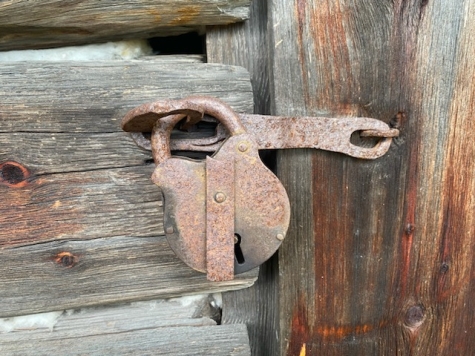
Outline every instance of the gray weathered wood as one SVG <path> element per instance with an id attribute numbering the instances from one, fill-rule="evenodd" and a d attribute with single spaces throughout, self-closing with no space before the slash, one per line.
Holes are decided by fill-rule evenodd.
<path id="1" fill-rule="evenodd" d="M 168 63 L 172 64 L 183 63 L 205 63 L 205 56 L 196 54 L 197 55 L 155 55 L 140 57 L 139 61 L 145 61 L 149 60 L 155 63 L 162 63 L 160 64 Z"/>
<path id="2" fill-rule="evenodd" d="M 122 167 L 141 166 L 151 161 L 152 157 L 150 152 L 139 149 L 128 133 L 123 132 L 101 133 L 57 133 L 45 133 L 15 132 L 13 133 L 0 133 L 0 163 L 10 160 L 19 161 L 37 175 L 53 173 L 77 172 L 102 169 Z"/>
<path id="3" fill-rule="evenodd" d="M 245 325 L 228 325 L 195 327 L 189 326 L 147 329 L 100 335 L 94 335 L 70 338 L 69 336 L 63 337 L 62 332 L 52 332 L 43 334 L 41 338 L 30 338 L 25 334 L 23 339 L 14 333 L 1 335 L 0 344 L 2 355 L 54 355 L 58 354 L 77 355 L 188 355 L 213 355 L 246 356 L 250 355 L 247 332 Z"/>
<path id="4" fill-rule="evenodd" d="M 438 355 L 471 354 L 475 348 L 475 338 L 468 337 L 474 325 L 475 295 L 474 273 L 475 229 L 473 214 L 475 207 L 474 127 L 475 67 L 474 63 L 475 1 L 444 2 L 411 0 L 407 1 L 334 0 L 322 2 L 273 0 L 270 11 L 273 30 L 273 108 L 277 115 L 347 115 L 375 117 L 401 127 L 401 137 L 396 139 L 387 155 L 373 162 L 364 162 L 328 152 L 286 152 L 279 155 L 278 170 L 291 199 L 293 220 L 287 237 L 279 251 L 280 315 L 281 355 Z"/>
<path id="5" fill-rule="evenodd" d="M 132 235 L 79 241 L 56 241 L 0 250 L 0 260 L 5 272 L 0 275 L 0 297 L 3 302 L 0 306 L 0 317 L 13 316 L 130 301 L 172 297 L 182 295 L 202 293 L 209 293 L 248 287 L 255 281 L 256 273 L 252 271 L 238 276 L 232 281 L 224 282 L 210 282 L 206 280 L 206 275 L 192 270 L 176 257 L 163 236 L 143 237 L 139 238 Z M 61 258 L 65 253 L 71 254 L 70 260 Z"/>
<path id="6" fill-rule="evenodd" d="M 196 295 L 177 298 L 135 302 L 115 305 L 64 310 L 4 318 L 0 319 L 0 345 L 2 339 L 1 335 L 5 333 L 14 332 L 18 339 L 26 337 L 40 339 L 47 333 L 60 333 L 61 338 L 68 338 L 107 334 L 150 328 L 181 326 L 206 326 L 215 325 L 219 311 L 215 298 L 211 295 Z"/>
<path id="7" fill-rule="evenodd" d="M 15 0 L 0 3 L 0 50 L 34 48 L 40 48 L 97 42 L 105 42 L 113 40 L 129 38 L 147 38 L 155 36 L 174 35 L 201 29 L 205 25 L 233 23 L 247 18 L 249 10 L 249 0 L 222 0 L 200 1 L 187 0 L 175 1 L 167 0 L 107 1 L 89 0 L 77 2 L 69 2 L 49 0 L 38 0 L 33 2 L 25 0 Z"/>
<path id="8" fill-rule="evenodd" d="M 246 22 L 227 26 L 213 26 L 207 28 L 206 41 L 208 62 L 229 64 L 242 66 L 249 70 L 253 87 L 254 99 L 254 113 L 270 114 L 270 90 L 269 81 L 271 76 L 269 70 L 271 63 L 269 55 L 270 51 L 268 47 L 271 43 L 268 35 L 267 0 L 256 0 L 251 3 L 250 18 Z M 222 324 L 244 323 L 248 326 L 250 345 L 253 355 L 278 355 L 278 310 L 277 259 L 275 255 L 274 257 L 261 266 L 258 279 L 253 287 L 237 291 L 223 293 L 223 311 Z M 272 156 L 266 159 L 272 162 Z"/>
<path id="9" fill-rule="evenodd" d="M 0 184 L 2 199 L 0 206 L 0 247 L 35 244 L 46 241 L 91 239 L 118 236 L 130 236 L 143 237 L 163 234 L 161 191 L 149 180 L 153 170 L 153 165 L 103 169 L 80 172 L 34 175 L 29 178 L 25 187 L 15 188 Z"/>
<path id="10" fill-rule="evenodd" d="M 250 14 L 250 19 L 242 23 L 233 24 L 228 26 L 211 26 L 207 28 L 206 39 L 207 59 L 209 63 L 218 63 L 241 66 L 247 69 L 250 73 L 254 96 L 254 112 L 261 114 L 270 114 L 270 89 L 269 82 L 271 77 L 269 70 L 270 66 L 269 47 L 270 43 L 267 28 L 267 0 L 255 0 L 251 3 Z"/>
<path id="11" fill-rule="evenodd" d="M 209 326 L 216 325 L 216 317 L 217 307 L 210 304 L 214 301 L 212 295 L 196 295 L 178 298 L 136 302 L 128 304 L 110 307 L 87 308 L 64 311 L 56 321 L 51 329 L 42 329 L 41 332 L 60 332 L 62 337 L 80 337 L 90 335 L 100 335 L 108 333 L 114 333 L 149 328 L 181 326 Z"/>
<path id="12" fill-rule="evenodd" d="M 243 68 L 195 63 L 174 64 L 149 60 L 128 62 L 4 63 L 0 68 L 1 95 L 0 112 L 0 261 L 7 272 L 0 277 L 0 295 L 10 302 L 0 309 L 0 315 L 15 315 L 116 302 L 238 288 L 251 285 L 255 279 L 255 272 L 224 284 L 207 282 L 204 274 L 196 273 L 176 258 L 163 237 L 162 210 L 160 190 L 149 180 L 153 169 L 149 154 L 142 152 L 120 128 L 120 120 L 128 110 L 144 102 L 171 97 L 181 97 L 192 94 L 208 94 L 220 97 L 240 111 L 252 111 L 252 96 L 248 74 Z M 68 268 L 63 265 L 78 260 L 77 264 Z M 63 260 L 62 251 L 73 254 Z"/>
<path id="13" fill-rule="evenodd" d="M 179 98 L 194 94 L 205 94 L 215 96 L 224 100 L 239 112 L 249 112 L 252 108 L 252 92 L 248 72 L 242 68 L 218 64 L 188 63 L 171 63 L 168 61 L 142 60 L 131 61 L 71 62 L 36 62 L 32 63 L 4 62 L 0 65 L 0 132 L 120 132 L 120 121 L 127 111 L 142 103 L 169 98 Z"/>

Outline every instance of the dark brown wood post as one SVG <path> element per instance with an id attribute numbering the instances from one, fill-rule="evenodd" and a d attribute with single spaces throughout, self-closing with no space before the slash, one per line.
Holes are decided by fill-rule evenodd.
<path id="1" fill-rule="evenodd" d="M 332 0 L 320 2 L 274 0 L 270 10 L 274 32 L 273 81 L 274 113 L 289 115 L 340 115 L 376 117 L 400 128 L 403 135 L 394 142 L 389 154 L 379 160 L 367 162 L 332 153 L 304 151 L 281 152 L 278 162 L 279 174 L 287 187 L 293 206 L 292 228 L 279 254 L 280 276 L 280 336 L 282 355 L 381 355 L 398 354 L 437 355 L 470 354 L 475 346 L 472 336 L 474 321 L 474 271 L 473 252 L 475 227 L 473 217 L 475 198 L 474 159 L 474 44 L 469 38 L 475 34 L 475 2 L 466 0 L 451 4 L 432 1 L 364 1 Z"/>

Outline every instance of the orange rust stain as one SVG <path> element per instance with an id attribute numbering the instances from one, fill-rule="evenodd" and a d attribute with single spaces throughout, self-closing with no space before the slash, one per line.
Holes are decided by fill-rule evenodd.
<path id="1" fill-rule="evenodd" d="M 62 206 L 62 204 L 60 200 L 56 200 L 54 204 L 52 206 L 53 209 L 56 209 Z"/>
<path id="2" fill-rule="evenodd" d="M 371 324 L 350 325 L 330 326 L 320 325 L 315 328 L 315 333 L 318 338 L 323 339 L 342 339 L 349 336 L 366 334 L 379 329 L 385 328 L 391 321 L 385 320 L 381 320 L 381 321 Z"/>
<path id="3" fill-rule="evenodd" d="M 355 335 L 364 334 L 369 332 L 375 329 L 375 325 L 366 324 L 361 325 L 356 325 L 334 326 L 320 326 L 316 328 L 316 333 L 324 338 L 343 338 L 349 335 Z"/>
<path id="4" fill-rule="evenodd" d="M 302 296 L 301 296 L 298 303 L 294 308 L 291 321 L 290 337 L 288 346 L 287 355 L 299 355 L 302 349 L 301 345 L 306 344 L 309 340 L 310 336 L 309 329 L 309 321 L 307 317 L 307 307 L 306 302 Z M 306 351 L 306 345 L 305 347 L 305 353 Z"/>
<path id="5" fill-rule="evenodd" d="M 396 317 L 382 320 L 372 323 L 368 323 L 357 325 L 319 325 L 317 320 L 310 320 L 307 314 L 308 312 L 305 298 L 300 297 L 298 302 L 294 309 L 292 314 L 289 343 L 286 352 L 287 355 L 298 355 L 315 354 L 314 346 L 330 340 L 336 342 L 350 336 L 356 336 L 365 334 L 386 328 L 387 326 L 398 322 Z"/>
<path id="6" fill-rule="evenodd" d="M 170 23 L 170 25 L 184 25 L 192 23 L 193 20 L 200 14 L 201 10 L 201 8 L 197 6 L 186 6 L 177 10 L 176 13 L 178 14 Z"/>

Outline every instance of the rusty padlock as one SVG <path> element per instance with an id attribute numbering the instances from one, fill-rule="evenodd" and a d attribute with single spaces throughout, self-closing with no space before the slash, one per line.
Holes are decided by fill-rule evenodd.
<path id="1" fill-rule="evenodd" d="M 151 141 L 152 151 L 156 167 L 151 180 L 162 189 L 164 197 L 164 228 L 169 244 L 177 255 L 193 269 L 207 273 L 208 280 L 217 281 L 233 279 L 234 275 L 255 268 L 270 258 L 279 247 L 287 232 L 290 216 L 290 204 L 285 190 L 278 178 L 262 163 L 258 153 L 258 146 L 254 138 L 246 132 L 237 114 L 226 104 L 218 99 L 198 97 L 189 97 L 185 99 L 162 101 L 140 106 L 127 114 L 122 123 L 124 131 L 149 132 L 153 126 Z M 204 114 L 212 116 L 224 125 L 230 135 L 214 154 L 201 161 L 180 157 L 172 157 L 170 150 L 170 135 L 174 126 L 185 117 L 192 124 L 200 120 Z"/>

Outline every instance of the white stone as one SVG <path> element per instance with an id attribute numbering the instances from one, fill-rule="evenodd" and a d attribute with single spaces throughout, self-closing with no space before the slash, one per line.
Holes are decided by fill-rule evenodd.
<path id="1" fill-rule="evenodd" d="M 129 60 L 139 58 L 147 55 L 151 55 L 153 51 L 146 40 L 130 40 L 128 41 L 112 42 L 101 44 L 95 44 L 80 46 L 73 46 L 50 49 L 28 50 L 20 50 L 0 52 L 0 61 L 62 61 L 66 60 L 77 61 L 117 60 Z"/>

